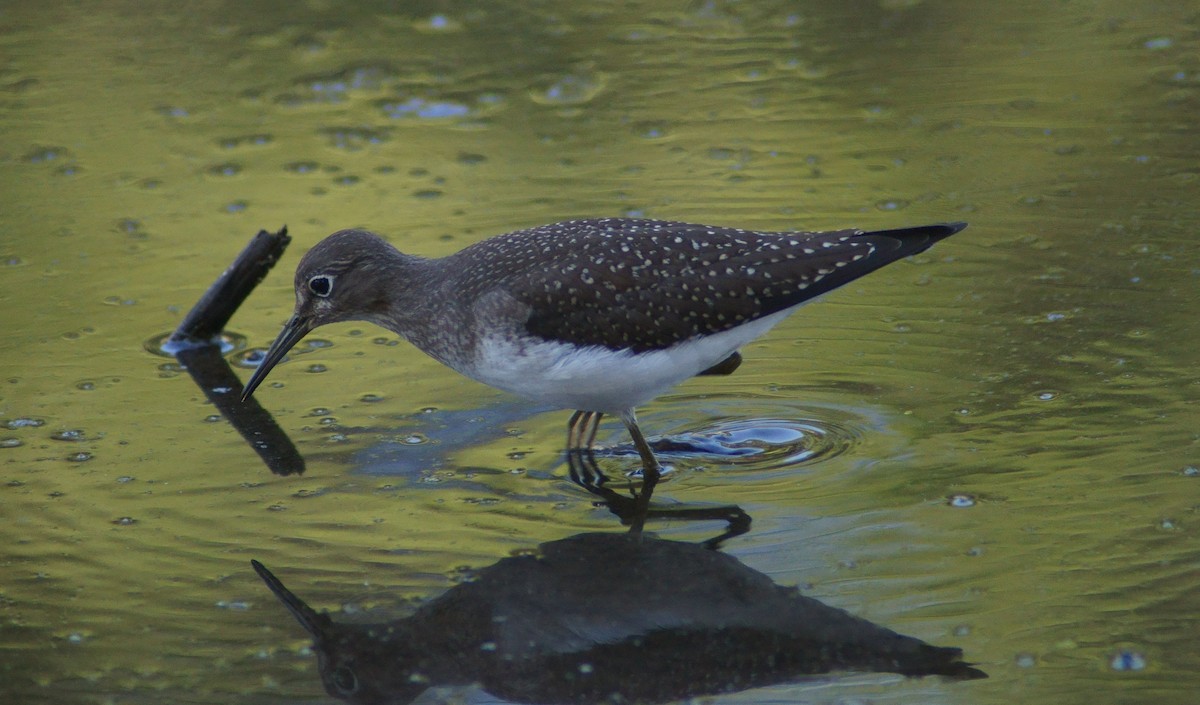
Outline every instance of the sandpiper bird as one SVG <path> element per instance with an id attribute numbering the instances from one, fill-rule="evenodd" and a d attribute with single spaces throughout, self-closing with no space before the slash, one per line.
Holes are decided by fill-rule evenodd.
<path id="1" fill-rule="evenodd" d="M 629 431 L 648 479 L 659 477 L 660 467 L 637 422 L 634 409 L 691 376 L 732 373 L 742 362 L 738 349 L 766 332 L 807 301 L 899 259 L 920 252 L 967 226 L 961 222 L 870 232 L 853 229 L 828 232 L 760 232 L 655 220 L 614 218 L 563 222 L 495 236 L 437 260 L 401 253 L 375 233 L 347 229 L 328 236 L 302 258 L 295 275 L 296 308 L 247 384 L 242 399 L 248 398 L 291 347 L 316 326 L 361 319 L 389 329 L 448 366 L 473 379 L 535 401 L 575 410 L 568 424 L 568 451 L 590 449 L 603 414 L 619 415 Z"/>

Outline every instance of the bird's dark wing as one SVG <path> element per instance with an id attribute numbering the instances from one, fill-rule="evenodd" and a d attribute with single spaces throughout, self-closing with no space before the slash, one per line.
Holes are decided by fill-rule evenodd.
<path id="1" fill-rule="evenodd" d="M 488 261 L 488 272 L 466 278 L 482 287 L 501 287 L 530 309 L 526 331 L 541 338 L 638 352 L 664 348 L 695 337 L 723 331 L 796 305 L 925 248 L 963 228 L 963 224 L 937 225 L 866 233 L 856 230 L 810 233 L 798 232 L 764 233 L 673 222 L 629 219 L 607 219 L 561 223 L 496 237 L 465 249 L 464 267 Z"/>

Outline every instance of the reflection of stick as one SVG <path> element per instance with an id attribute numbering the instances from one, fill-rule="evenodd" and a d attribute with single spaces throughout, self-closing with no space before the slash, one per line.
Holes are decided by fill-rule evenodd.
<path id="1" fill-rule="evenodd" d="M 226 271 L 222 273 L 191 310 L 168 341 L 175 344 L 176 357 L 206 396 L 260 456 L 274 474 L 285 475 L 304 473 L 305 463 L 290 439 L 274 421 L 270 414 L 253 399 L 246 403 L 238 402 L 243 384 L 223 356 L 217 337 L 241 304 L 271 269 L 291 241 L 284 228 L 273 234 L 261 230 Z"/>
<path id="2" fill-rule="evenodd" d="M 219 335 L 238 308 L 279 259 L 291 240 L 285 225 L 279 232 L 273 234 L 261 229 L 234 262 L 207 291 L 183 320 L 171 337 L 170 342 L 175 343 L 189 341 L 208 341 Z"/>

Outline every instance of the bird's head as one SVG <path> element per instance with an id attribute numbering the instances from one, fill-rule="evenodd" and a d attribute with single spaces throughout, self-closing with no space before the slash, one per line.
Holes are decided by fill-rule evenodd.
<path id="1" fill-rule="evenodd" d="M 364 230 L 343 230 L 328 236 L 309 251 L 298 265 L 294 280 L 296 302 L 294 312 L 268 350 L 259 366 L 245 387 L 242 398 L 248 398 L 289 350 L 314 329 L 322 325 L 343 321 L 362 320 L 377 322 L 386 317 L 390 305 L 389 282 L 400 280 L 401 276 L 395 265 L 407 259 L 379 236 Z"/>

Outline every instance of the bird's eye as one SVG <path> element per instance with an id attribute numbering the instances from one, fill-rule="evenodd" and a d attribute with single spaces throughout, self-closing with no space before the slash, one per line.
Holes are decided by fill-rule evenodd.
<path id="1" fill-rule="evenodd" d="M 349 667 L 344 666 L 340 666 L 331 673 L 331 684 L 343 695 L 353 694 L 358 688 L 358 680 L 355 674 Z"/>
<path id="2" fill-rule="evenodd" d="M 311 277 L 308 282 L 308 287 L 311 293 L 316 296 L 322 298 L 326 298 L 332 293 L 333 287 L 333 276 L 322 274 Z"/>

